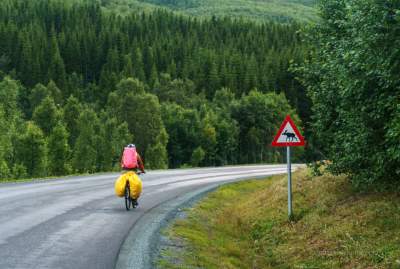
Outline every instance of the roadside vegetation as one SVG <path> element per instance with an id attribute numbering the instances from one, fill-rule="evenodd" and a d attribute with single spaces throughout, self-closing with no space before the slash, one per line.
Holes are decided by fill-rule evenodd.
<path id="1" fill-rule="evenodd" d="M 326 172 L 321 176 L 313 176 L 308 168 L 293 174 L 293 191 L 295 220 L 289 222 L 287 216 L 287 176 L 276 176 L 263 180 L 255 180 L 225 185 L 206 197 L 193 208 L 187 210 L 187 217 L 177 220 L 169 230 L 165 232 L 170 241 L 169 246 L 162 251 L 162 257 L 158 262 L 159 268 L 326 268 L 400 268 L 400 194 L 395 192 L 378 193 L 372 192 L 356 193 L 346 176 L 334 176 Z"/>
<path id="2" fill-rule="evenodd" d="M 400 5 L 399 1 L 323 0 L 320 7 L 321 20 L 307 33 L 307 40 L 310 47 L 310 57 L 306 64 L 298 70 L 303 83 L 308 89 L 308 93 L 312 100 L 312 125 L 313 143 L 323 153 L 324 158 L 332 161 L 328 168 L 333 172 L 349 174 L 353 184 L 359 188 L 396 188 L 400 181 L 400 33 Z"/>

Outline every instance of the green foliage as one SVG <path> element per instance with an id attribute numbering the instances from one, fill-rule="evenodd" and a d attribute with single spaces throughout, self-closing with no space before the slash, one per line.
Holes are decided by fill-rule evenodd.
<path id="1" fill-rule="evenodd" d="M 8 166 L 8 165 L 5 160 L 0 160 L 0 179 L 5 179 L 10 178 L 10 170 Z"/>
<path id="2" fill-rule="evenodd" d="M 16 151 L 16 164 L 23 165 L 14 167 L 18 175 L 24 175 L 24 168 L 26 168 L 26 173 L 33 177 L 41 177 L 47 175 L 48 153 L 47 145 L 45 137 L 41 129 L 33 122 L 28 122 L 24 131 L 18 138 L 15 149 Z"/>
<path id="3" fill-rule="evenodd" d="M 397 185 L 400 178 L 399 162 L 400 141 L 399 120 L 400 80 L 398 75 L 400 68 L 400 24 L 399 13 L 400 5 L 398 1 L 388 1 L 384 4 L 377 1 L 338 1 L 322 1 L 321 6 L 322 21 L 308 32 L 308 40 L 313 47 L 310 63 L 299 69 L 313 103 L 313 127 L 319 146 L 327 158 L 333 161 L 329 168 L 334 172 L 349 174 L 357 187 L 364 188 L 376 183 Z"/>
<path id="4" fill-rule="evenodd" d="M 129 131 L 127 122 L 119 123 L 117 119 L 113 117 L 110 118 L 108 114 L 103 114 L 101 118 L 102 125 L 100 142 L 98 146 L 99 152 L 98 160 L 99 170 L 104 171 L 109 171 L 116 168 L 119 168 L 120 160 L 123 147 L 133 141 L 133 138 Z"/>
<path id="5" fill-rule="evenodd" d="M 30 176 L 31 177 L 35 175 L 29 174 L 28 173 L 27 168 L 22 164 L 13 164 L 11 172 L 12 178 L 17 179 L 22 179 L 26 178 Z"/>
<path id="6" fill-rule="evenodd" d="M 130 93 L 132 93 L 135 95 L 140 95 L 145 93 L 145 85 L 137 79 L 129 78 L 125 79 L 123 79 L 117 84 L 117 88 L 118 92 L 117 92 L 120 96 L 124 96 Z"/>
<path id="7" fill-rule="evenodd" d="M 191 158 L 191 165 L 194 167 L 198 167 L 204 159 L 206 153 L 205 152 L 200 146 L 193 151 Z"/>
<path id="8" fill-rule="evenodd" d="M 30 105 L 29 112 L 27 113 L 29 117 L 32 117 L 33 111 L 33 109 L 37 107 L 46 97 L 51 97 L 51 93 L 47 87 L 39 83 L 32 89 L 28 97 L 28 98 Z"/>
<path id="9" fill-rule="evenodd" d="M 161 116 L 161 108 L 157 97 L 153 95 L 149 94 L 141 95 L 135 97 L 132 104 L 135 104 L 135 111 L 133 117 L 135 120 L 132 125 L 134 132 L 136 135 L 136 140 L 139 147 L 141 149 L 145 152 L 149 146 L 157 143 L 157 137 L 163 132 L 164 128 Z"/>
<path id="10" fill-rule="evenodd" d="M 149 168 L 154 169 L 167 169 L 168 167 L 168 155 L 166 147 L 169 139 L 168 135 L 164 127 L 159 134 L 158 136 L 155 144 L 149 147 L 146 153 L 146 163 Z"/>
<path id="11" fill-rule="evenodd" d="M 167 169 L 168 167 L 168 155 L 166 149 L 166 145 L 163 144 L 159 142 L 158 142 L 154 145 L 150 146 L 146 152 L 146 167 L 147 167 L 151 169 Z"/>
<path id="12" fill-rule="evenodd" d="M 169 139 L 167 147 L 170 167 L 179 167 L 183 164 L 189 162 L 193 151 L 197 147 L 199 142 L 198 135 L 200 131 L 200 121 L 198 112 L 193 109 L 187 109 L 172 103 L 166 103 L 162 105 L 162 115 L 166 130 L 169 135 Z"/>
<path id="13" fill-rule="evenodd" d="M 143 84 L 136 80 L 128 79 L 129 80 L 124 80 L 119 84 L 119 88 L 116 92 L 109 95 L 108 104 L 108 110 L 111 115 L 115 115 L 119 121 L 127 123 L 130 133 L 135 135 L 135 143 L 140 151 L 144 153 L 143 156 L 145 160 L 148 148 L 157 144 L 158 138 L 163 131 L 164 127 L 161 115 L 161 108 L 157 96 L 148 93 L 144 93 Z"/>
<path id="14" fill-rule="evenodd" d="M 60 123 L 58 123 L 52 130 L 48 139 L 48 149 L 49 171 L 51 175 L 65 175 L 71 172 L 69 162 L 70 148 L 68 142 L 68 133 L 65 126 Z"/>
<path id="15" fill-rule="evenodd" d="M 160 79 L 158 85 L 155 86 L 152 92 L 158 96 L 158 98 L 164 102 L 172 102 L 186 107 L 193 103 L 195 99 L 199 98 L 196 96 L 195 85 L 192 80 L 184 79 L 185 80 L 179 79 L 172 79 L 170 75 L 164 73 L 160 75 Z"/>
<path id="16" fill-rule="evenodd" d="M 96 114 L 91 108 L 84 108 L 79 116 L 78 121 L 79 134 L 76 141 L 74 149 L 72 161 L 73 167 L 77 171 L 81 173 L 95 172 L 97 167 L 98 148 L 100 147 L 99 140 L 99 134 L 100 124 Z"/>
<path id="17" fill-rule="evenodd" d="M 9 77 L 5 77 L 0 83 L 0 126 L 2 126 L 0 133 L 0 166 L 1 172 L 0 179 L 6 178 L 10 178 L 13 174 L 12 168 L 15 164 L 16 152 L 15 151 L 17 137 L 24 131 L 22 117 L 22 113 L 19 107 L 19 96 L 23 89 L 19 83 Z"/>
<path id="18" fill-rule="evenodd" d="M 48 96 L 36 107 L 33 113 L 32 119 L 42 130 L 46 136 L 48 136 L 53 128 L 54 128 L 61 119 L 62 117 L 61 113 L 55 104 L 53 98 L 49 96 Z"/>
<path id="19" fill-rule="evenodd" d="M 10 176 L 10 172 L 9 161 L 11 158 L 13 149 L 12 144 L 12 142 L 10 134 L 10 129 L 6 128 L 1 128 L 0 131 L 0 179 L 7 178 Z M 9 124 L 7 121 L 4 110 L 2 105 L 0 105 L 0 126 L 6 126 Z"/>
<path id="20" fill-rule="evenodd" d="M 17 118 L 21 116 L 21 112 L 19 109 L 18 104 L 18 100 L 19 94 L 22 88 L 18 81 L 14 80 L 9 77 L 5 77 L 0 83 L 0 103 L 3 107 L 5 115 L 5 116 L 9 121 L 13 121 Z"/>
<path id="21" fill-rule="evenodd" d="M 1 164 L 3 172 L 4 171 L 8 169 L 6 161 L 11 159 L 12 147 L 11 140 L 10 129 L 6 128 L 1 128 L 0 131 L 0 161 L 5 163 Z M 0 105 L 0 126 L 4 126 L 4 127 L 8 125 L 7 119 L 2 105 Z"/>
<path id="22" fill-rule="evenodd" d="M 63 103 L 63 95 L 61 91 L 58 87 L 56 83 L 52 80 L 48 83 L 47 88 L 48 90 L 51 94 L 52 98 L 53 98 L 56 105 L 62 105 Z"/>
<path id="23" fill-rule="evenodd" d="M 212 99 L 216 90 L 222 87 L 229 87 L 238 97 L 256 87 L 265 92 L 275 90 L 291 94 L 291 104 L 303 108 L 303 103 L 296 103 L 301 88 L 287 71 L 290 61 L 301 62 L 305 50 L 296 33 L 300 27 L 296 24 L 278 24 L 270 22 L 259 24 L 224 18 L 201 21 L 158 10 L 151 14 L 132 14 L 116 19 L 114 15 L 103 11 L 96 1 L 84 4 L 78 1 L 68 4 L 53 0 L 49 1 L 42 0 L 26 2 L 24 6 L 18 0 L 8 0 L 0 2 L 0 56 L 9 59 L 3 73 L 15 71 L 18 78 L 28 87 L 32 87 L 38 83 L 45 85 L 52 80 L 61 91 L 61 95 L 65 98 L 72 94 L 82 102 L 89 102 L 104 105 L 110 92 L 114 91 L 121 79 L 133 76 L 143 83 L 156 88 L 175 87 L 184 87 L 199 93 L 204 90 L 208 98 Z M 181 79 L 166 87 L 160 77 L 162 73 L 170 73 L 171 79 Z M 63 104 L 59 93 L 52 93 L 56 104 Z M 188 80 L 193 82 L 190 87 Z M 31 104 L 31 111 L 35 104 Z"/>
<path id="24" fill-rule="evenodd" d="M 65 122 L 69 136 L 69 145 L 73 147 L 77 138 L 79 134 L 78 117 L 79 116 L 82 109 L 82 106 L 77 98 L 70 96 L 67 100 L 63 110 L 64 111 L 63 116 L 63 121 Z"/>
<path id="25" fill-rule="evenodd" d="M 294 115 L 293 119 L 300 128 L 300 121 L 296 114 L 290 106 L 287 100 L 283 94 L 268 93 L 264 94 L 258 91 L 254 90 L 247 96 L 241 99 L 233 108 L 233 118 L 239 123 L 240 131 L 240 161 L 245 163 L 262 162 L 268 161 L 271 162 L 278 160 L 283 161 L 279 151 L 275 149 L 266 150 L 274 136 L 286 115 Z M 294 155 L 296 159 L 296 153 L 300 154 L 296 151 Z"/>

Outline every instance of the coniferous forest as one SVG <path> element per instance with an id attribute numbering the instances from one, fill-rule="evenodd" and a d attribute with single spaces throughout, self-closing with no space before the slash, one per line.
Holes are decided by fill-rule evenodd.
<path id="1" fill-rule="evenodd" d="M 256 23 L 224 18 L 199 19 L 180 16 L 166 11 L 120 15 L 104 11 L 96 1 L 69 3 L 53 0 L 20 1 L 16 0 L 2 0 L 0 6 L 0 127 L 0 178 L 19 178 L 117 170 L 122 149 L 127 143 L 135 143 L 144 159 L 147 168 L 157 168 L 277 162 L 283 159 L 282 152 L 268 146 L 286 114 L 291 114 L 300 126 L 309 119 L 309 102 L 302 87 L 288 70 L 291 63 L 302 63 L 307 50 L 298 37 L 299 24 Z M 298 151 L 294 158 L 302 158 L 304 152 Z"/>

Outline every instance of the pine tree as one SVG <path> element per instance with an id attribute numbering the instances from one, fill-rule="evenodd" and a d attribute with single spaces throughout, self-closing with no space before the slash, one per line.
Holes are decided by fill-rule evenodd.
<path id="1" fill-rule="evenodd" d="M 210 100 L 213 97 L 216 90 L 219 89 L 220 85 L 220 79 L 219 77 L 217 64 L 214 62 L 212 62 L 208 72 L 207 81 L 206 86 L 207 84 L 207 96 Z"/>
<path id="2" fill-rule="evenodd" d="M 61 89 L 65 89 L 67 84 L 66 78 L 66 74 L 64 62 L 60 54 L 57 39 L 55 35 L 55 33 L 54 32 L 51 41 L 51 46 L 50 50 L 51 56 L 48 72 L 49 72 L 48 77 L 49 79 L 54 81 Z"/>
<path id="3" fill-rule="evenodd" d="M 176 78 L 177 76 L 177 68 L 176 64 L 174 60 L 172 60 L 168 66 L 167 71 L 167 72 L 172 78 Z"/>
<path id="4" fill-rule="evenodd" d="M 142 82 L 146 82 L 146 78 L 144 69 L 143 56 L 139 47 L 135 51 L 133 64 L 135 77 L 137 78 Z"/>
<path id="5" fill-rule="evenodd" d="M 129 54 L 124 56 L 124 67 L 122 73 L 125 78 L 129 77 L 133 77 L 134 76 L 133 63 L 132 65 L 131 55 Z"/>
<path id="6" fill-rule="evenodd" d="M 159 85 L 159 81 L 157 68 L 155 64 L 153 64 L 150 75 L 149 82 L 150 83 L 148 83 L 151 88 L 153 88 L 158 85 Z"/>
<path id="7" fill-rule="evenodd" d="M 48 84 L 47 87 L 48 91 L 50 92 L 53 99 L 56 105 L 59 106 L 63 104 L 63 96 L 62 92 L 57 86 L 54 81 L 51 80 Z"/>
<path id="8" fill-rule="evenodd" d="M 30 105 L 29 110 L 28 117 L 31 118 L 33 111 L 46 97 L 48 97 L 52 96 L 52 95 L 48 88 L 40 83 L 36 85 L 31 91 L 28 98 Z"/>

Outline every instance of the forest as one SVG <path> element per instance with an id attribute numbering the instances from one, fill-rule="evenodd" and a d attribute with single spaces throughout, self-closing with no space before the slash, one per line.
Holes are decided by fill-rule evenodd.
<path id="1" fill-rule="evenodd" d="M 147 168 L 172 168 L 194 166 L 215 166 L 231 164 L 264 163 L 283 161 L 283 151 L 268 146 L 286 114 L 293 115 L 295 122 L 301 126 L 310 118 L 310 102 L 303 87 L 288 68 L 291 64 L 302 63 L 307 51 L 298 34 L 300 26 L 295 23 L 279 24 L 274 22 L 256 23 L 228 18 L 213 18 L 201 20 L 158 10 L 150 13 L 133 13 L 122 16 L 102 9 L 99 3 L 92 1 L 65 2 L 53 0 L 21 1 L 17 0 L 5 0 L 0 3 L 0 125 L 8 127 L 0 130 L 0 179 L 53 176 L 114 170 L 119 169 L 119 161 L 123 145 L 134 142 L 143 157 Z M 295 161 L 303 158 L 305 153 L 299 149 L 295 154 Z"/>

